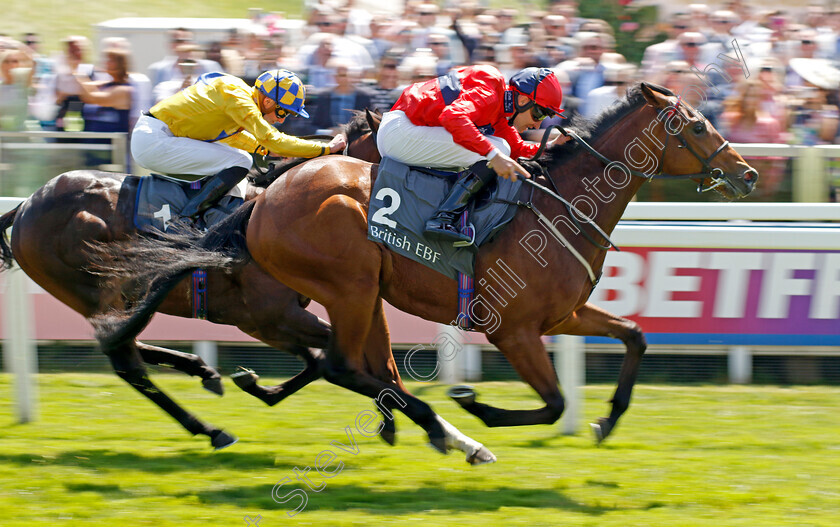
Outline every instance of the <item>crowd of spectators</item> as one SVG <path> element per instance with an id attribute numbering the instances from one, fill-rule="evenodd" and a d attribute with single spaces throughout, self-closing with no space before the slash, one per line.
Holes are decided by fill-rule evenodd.
<path id="1" fill-rule="evenodd" d="M 727 0 L 717 5 L 693 4 L 639 34 L 666 34 L 665 40 L 649 44 L 639 65 L 628 61 L 616 47 L 615 29 L 603 20 L 580 18 L 577 0 L 551 0 L 543 11 L 487 8 L 477 1 L 406 1 L 402 15 L 377 15 L 356 7 L 354 0 L 309 2 L 302 34 L 292 40 L 272 13 L 255 16 L 253 31 L 231 30 L 225 41 L 198 43 L 186 28 L 170 31 L 170 53 L 143 72 L 131 71 L 131 50 L 124 38 L 101 41 L 98 61 L 93 61 L 87 38 L 72 36 L 63 40 L 62 54 L 49 58 L 40 54 L 37 34 L 0 40 L 0 130 L 19 129 L 36 124 L 44 129 L 129 130 L 138 116 L 157 101 L 192 83 L 201 72 L 224 71 L 251 81 L 264 69 L 285 68 L 296 72 L 308 86 L 307 107 L 312 119 L 288 119 L 283 130 L 298 135 L 334 131 L 350 117 L 350 110 L 372 109 L 389 110 L 406 84 L 434 78 L 459 65 L 490 63 L 508 76 L 527 66 L 553 67 L 564 85 L 565 113 L 544 126 L 579 115 L 591 118 L 622 96 L 629 85 L 640 80 L 662 84 L 695 103 L 720 131 L 732 141 L 813 144 L 838 143 L 838 90 L 840 86 L 840 12 L 813 6 L 800 12 L 770 11 L 742 0 Z"/>

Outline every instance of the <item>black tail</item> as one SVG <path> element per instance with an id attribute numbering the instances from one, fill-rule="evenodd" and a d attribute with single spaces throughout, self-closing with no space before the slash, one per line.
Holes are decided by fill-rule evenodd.
<path id="1" fill-rule="evenodd" d="M 16 207 L 12 210 L 0 216 L 0 270 L 7 270 L 12 268 L 14 264 L 14 258 L 6 232 L 14 223 L 18 210 L 22 204 Z"/>
<path id="2" fill-rule="evenodd" d="M 120 284 L 132 307 L 126 311 L 106 314 L 92 320 L 96 337 L 104 351 L 108 350 L 134 339 L 147 325 L 157 309 L 175 286 L 197 269 L 212 270 L 223 270 L 247 263 L 250 259 L 245 240 L 245 230 L 256 201 L 252 200 L 245 203 L 230 216 L 204 233 L 193 229 L 179 228 L 177 233 L 159 233 L 135 236 L 125 242 L 96 245 L 92 249 L 96 255 L 97 263 L 93 271 Z"/>

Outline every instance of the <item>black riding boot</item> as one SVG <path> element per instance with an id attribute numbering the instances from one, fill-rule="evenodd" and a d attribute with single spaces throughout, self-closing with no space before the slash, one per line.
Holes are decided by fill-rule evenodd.
<path id="1" fill-rule="evenodd" d="M 203 185 L 197 194 L 193 197 L 185 204 L 180 213 L 180 217 L 192 217 L 204 211 L 212 205 L 223 196 L 246 176 L 249 170 L 246 168 L 237 166 L 223 170 L 214 176 Z"/>
<path id="2" fill-rule="evenodd" d="M 426 222 L 424 232 L 428 238 L 453 242 L 470 242 L 470 237 L 461 233 L 459 227 L 454 224 L 468 204 L 471 198 L 495 175 L 487 165 L 486 159 L 475 164 L 456 181 L 449 193 L 430 219 Z"/>

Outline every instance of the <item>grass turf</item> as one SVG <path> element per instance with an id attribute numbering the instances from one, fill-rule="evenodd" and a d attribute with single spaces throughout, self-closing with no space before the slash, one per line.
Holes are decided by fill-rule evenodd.
<path id="1" fill-rule="evenodd" d="M 190 437 L 176 423 L 112 374 L 52 374 L 39 376 L 40 394 L 39 421 L 25 425 L 14 424 L 11 376 L 0 374 L 0 525 L 11 527 L 41 525 L 102 526 L 246 526 L 246 516 L 263 527 L 284 524 L 317 525 L 453 525 L 742 526 L 840 525 L 840 431 L 836 411 L 840 391 L 837 387 L 637 386 L 633 404 L 613 436 L 598 449 L 583 426 L 577 436 L 562 436 L 556 426 L 489 429 L 446 399 L 444 385 L 412 384 L 410 388 L 465 433 L 485 443 L 499 458 L 496 464 L 470 468 L 458 452 L 443 457 L 427 447 L 423 432 L 399 414 L 397 447 L 389 447 L 376 438 L 363 437 L 354 427 L 355 416 L 373 406 L 369 400 L 320 381 L 271 409 L 225 382 L 229 392 L 221 399 L 200 389 L 198 380 L 172 375 L 154 375 L 159 385 L 200 417 L 239 436 L 240 443 L 214 454 L 205 436 Z M 479 383 L 480 401 L 512 408 L 535 408 L 540 402 L 522 383 Z M 612 386 L 585 387 L 586 421 L 605 414 Z M 271 499 L 274 485 L 289 477 L 279 496 L 301 487 L 308 494 L 306 508 L 292 519 L 285 515 L 301 503 L 297 498 L 281 504 Z M 328 448 L 338 455 L 329 470 L 342 469 L 328 480 L 315 473 L 316 458 Z M 296 480 L 295 470 L 309 466 L 312 486 L 326 485 L 317 493 Z M 346 452 L 332 442 L 349 445 L 346 427 L 350 427 L 358 453 Z"/>

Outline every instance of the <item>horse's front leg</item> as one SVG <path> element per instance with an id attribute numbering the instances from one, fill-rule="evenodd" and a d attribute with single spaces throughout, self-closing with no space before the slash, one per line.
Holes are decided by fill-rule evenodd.
<path id="1" fill-rule="evenodd" d="M 308 300 L 274 279 L 255 264 L 250 263 L 239 268 L 235 278 L 221 284 L 215 296 L 218 307 L 213 321 L 235 325 L 243 331 L 276 349 L 287 351 L 300 357 L 306 364 L 304 370 L 281 384 L 269 387 L 258 385 L 259 377 L 253 370 L 241 367 L 230 377 L 239 388 L 272 407 L 322 376 L 322 352 L 311 348 L 322 348 L 327 346 L 330 332 L 330 325 L 305 309 Z"/>
<path id="2" fill-rule="evenodd" d="M 262 386 L 258 384 L 259 376 L 253 370 L 239 366 L 238 370 L 230 376 L 237 386 L 247 393 L 261 400 L 269 406 L 274 406 L 289 396 L 295 393 L 312 382 L 322 377 L 322 369 L 323 353 L 319 350 L 314 350 L 301 346 L 285 347 L 285 349 L 302 358 L 306 364 L 305 369 L 293 377 L 275 386 Z"/>
<path id="3" fill-rule="evenodd" d="M 627 350 L 623 360 L 615 393 L 611 401 L 613 407 L 608 418 L 600 418 L 591 425 L 598 443 L 602 442 L 614 429 L 619 418 L 629 407 L 632 391 L 636 381 L 642 358 L 647 346 L 645 337 L 639 325 L 631 320 L 614 315 L 589 303 L 576 310 L 571 317 L 552 329 L 547 333 L 552 335 L 565 334 L 587 336 L 604 336 L 618 339 L 624 342 Z"/>
<path id="4" fill-rule="evenodd" d="M 515 326 L 513 332 L 496 331 L 489 339 L 501 351 L 523 380 L 536 391 L 546 404 L 541 408 L 525 410 L 513 410 L 500 408 L 476 401 L 477 395 L 470 387 L 462 386 L 453 388 L 448 392 L 451 398 L 469 412 L 481 419 L 488 427 L 533 425 L 538 424 L 551 424 L 557 421 L 563 413 L 565 405 L 550 358 L 536 328 L 530 328 Z"/>
<path id="5" fill-rule="evenodd" d="M 177 370 L 192 376 L 200 376 L 204 389 L 221 396 L 224 392 L 220 374 L 213 368 L 207 365 L 202 358 L 196 355 L 145 344 L 139 341 L 134 342 L 144 362 L 148 364 L 170 366 Z"/>

